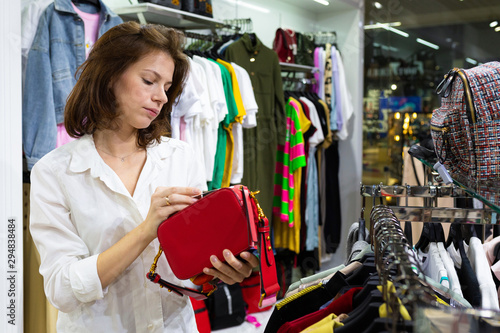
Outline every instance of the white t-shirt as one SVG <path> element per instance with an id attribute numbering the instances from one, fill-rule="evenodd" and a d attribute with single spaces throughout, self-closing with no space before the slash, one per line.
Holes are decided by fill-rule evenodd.
<path id="1" fill-rule="evenodd" d="M 450 288 L 449 280 L 448 276 L 447 271 L 441 259 L 438 248 L 435 242 L 430 242 L 428 248 L 427 254 L 419 249 L 417 253 L 423 273 L 434 280 L 447 288 Z"/>
<path id="2" fill-rule="evenodd" d="M 300 100 L 306 104 L 308 106 L 309 110 L 309 117 L 312 124 L 316 129 L 316 130 L 313 135 L 309 138 L 309 143 L 312 147 L 316 147 L 319 144 L 324 141 L 324 134 L 321 126 L 321 122 L 316 108 L 314 104 L 308 99 L 305 97 L 300 97 Z"/>
<path id="3" fill-rule="evenodd" d="M 256 101 L 254 92 L 250 77 L 248 73 L 244 68 L 240 66 L 235 63 L 231 63 L 236 74 L 244 107 L 247 114 L 244 116 L 242 124 L 243 128 L 252 128 L 257 126 L 256 114 L 258 111 L 258 105 Z"/>
<path id="4" fill-rule="evenodd" d="M 53 150 L 36 163 L 31 172 L 31 195 L 30 230 L 41 259 L 40 272 L 44 278 L 44 287 L 48 300 L 59 310 L 57 328 L 59 332 L 197 332 L 195 317 L 188 297 L 181 297 L 147 280 L 146 276 L 160 244 L 156 238 L 131 265 L 107 288 L 102 289 L 96 266 L 98 255 L 116 243 L 145 219 L 149 210 L 151 196 L 158 186 L 191 186 L 206 190 L 206 184 L 201 167 L 192 148 L 178 140 L 165 138 L 161 144 L 147 148 L 147 158 L 132 197 L 118 176 L 102 159 L 96 150 L 91 136 L 86 136 Z M 173 274 L 164 256 L 160 256 L 157 271 L 168 282 L 183 284 Z"/>
<path id="5" fill-rule="evenodd" d="M 440 257 L 445 267 L 447 272 L 451 290 L 463 297 L 463 293 L 462 292 L 460 283 L 455 267 L 451 258 L 449 254 L 446 250 L 442 242 L 437 242 L 437 245 Z"/>

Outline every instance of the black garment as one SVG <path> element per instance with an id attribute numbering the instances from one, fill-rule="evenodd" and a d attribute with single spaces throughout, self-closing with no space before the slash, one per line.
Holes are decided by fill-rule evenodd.
<path id="1" fill-rule="evenodd" d="M 279 304 L 275 307 L 268 322 L 264 332 L 267 333 L 272 333 L 277 332 L 280 327 L 286 322 L 294 320 L 318 310 L 322 306 L 335 297 L 342 287 L 348 285 L 345 275 L 338 271 L 328 282 L 328 283 L 297 298 L 280 307 Z"/>
<path id="2" fill-rule="evenodd" d="M 465 299 L 475 308 L 481 307 L 482 299 L 478 281 L 471 264 L 466 254 L 464 249 L 463 242 L 458 242 L 458 246 L 460 254 L 462 261 L 461 268 L 456 268 L 457 273 L 461 286 L 462 291 Z"/>
<path id="3" fill-rule="evenodd" d="M 325 150 L 326 176 L 326 206 L 324 231 L 325 247 L 326 253 L 335 253 L 340 243 L 341 231 L 341 212 L 340 193 L 338 176 L 339 170 L 339 164 L 338 141 L 333 141 L 331 145 Z"/>

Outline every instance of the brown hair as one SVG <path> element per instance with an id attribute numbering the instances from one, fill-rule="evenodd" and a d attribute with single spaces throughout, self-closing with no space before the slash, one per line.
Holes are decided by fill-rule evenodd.
<path id="1" fill-rule="evenodd" d="M 123 23 L 112 28 L 100 37 L 94 45 L 87 60 L 78 69 L 74 77 L 79 76 L 77 82 L 69 96 L 65 107 L 64 124 L 69 135 L 76 138 L 88 134 L 92 134 L 97 130 L 116 128 L 116 120 L 119 115 L 116 110 L 116 99 L 112 89 L 112 83 L 130 66 L 147 54 L 156 51 L 163 51 L 170 55 L 175 65 L 172 84 L 167 93 L 168 101 L 163 107 L 160 113 L 146 129 L 139 129 L 137 142 L 140 147 L 145 147 L 155 140 L 159 142 L 162 136 L 169 134 L 170 130 L 169 119 L 173 104 L 182 91 L 189 67 L 189 63 L 182 51 L 185 36 L 178 30 L 159 25 L 148 24 L 143 26 L 133 21 Z"/>

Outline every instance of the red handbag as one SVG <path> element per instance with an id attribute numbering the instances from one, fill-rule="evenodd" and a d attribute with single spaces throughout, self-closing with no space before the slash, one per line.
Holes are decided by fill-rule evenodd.
<path id="1" fill-rule="evenodd" d="M 260 299 L 260 277 L 258 272 L 253 272 L 250 277 L 246 279 L 240 283 L 243 299 L 245 303 L 246 307 L 246 313 L 251 314 L 269 310 L 272 306 L 264 307 L 258 307 Z"/>
<path id="2" fill-rule="evenodd" d="M 219 260 L 224 261 L 221 256 L 224 249 L 229 249 L 235 256 L 244 251 L 257 248 L 260 262 L 260 285 L 261 294 L 259 307 L 265 307 L 276 302 L 276 295 L 280 288 L 278 284 L 273 251 L 270 239 L 270 228 L 268 220 L 257 202 L 254 192 L 250 192 L 246 186 L 237 185 L 232 187 L 224 188 L 205 193 L 200 199 L 193 204 L 171 216 L 160 224 L 158 228 L 158 239 L 160 243 L 160 249 L 147 276 L 152 281 L 159 284 L 180 295 L 184 294 L 197 299 L 204 299 L 214 291 L 215 284 L 206 283 L 213 278 L 202 273 L 203 267 L 212 267 L 210 260 L 210 255 L 217 255 Z M 203 290 L 200 292 L 194 289 L 179 287 L 164 280 L 155 272 L 157 260 L 163 251 L 175 276 L 182 280 L 191 279 L 194 284 L 203 285 Z"/>
<path id="3" fill-rule="evenodd" d="M 295 32 L 293 30 L 287 29 L 278 28 L 276 31 L 275 38 L 273 42 L 273 49 L 278 55 L 279 61 L 289 63 L 295 63 L 295 56 L 297 53 L 297 40 Z"/>

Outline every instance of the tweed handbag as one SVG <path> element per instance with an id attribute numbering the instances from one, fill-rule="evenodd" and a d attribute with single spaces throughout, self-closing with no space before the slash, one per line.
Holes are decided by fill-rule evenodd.
<path id="1" fill-rule="evenodd" d="M 450 70 L 438 87 L 436 92 L 441 96 L 441 107 L 433 111 L 431 122 L 431 132 L 436 154 L 440 163 L 446 167 L 452 177 L 459 176 L 475 181 L 495 180 L 500 179 L 500 62 L 489 62 L 470 69 L 463 69 L 455 68 Z"/>

